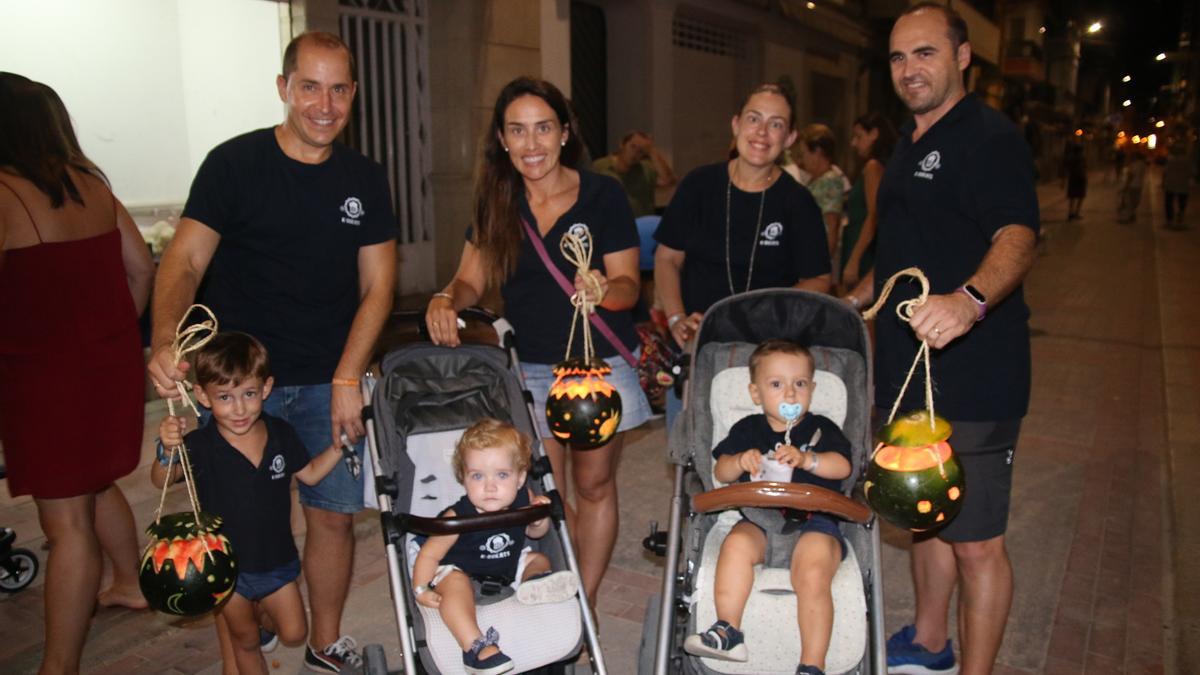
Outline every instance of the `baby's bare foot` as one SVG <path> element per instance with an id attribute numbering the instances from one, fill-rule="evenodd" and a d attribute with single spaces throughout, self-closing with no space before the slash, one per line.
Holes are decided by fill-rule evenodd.
<path id="1" fill-rule="evenodd" d="M 107 589 L 100 591 L 97 596 L 97 600 L 100 605 L 105 607 L 120 606 L 136 610 L 146 609 L 148 604 L 140 590 L 137 586 L 129 587 L 120 587 L 115 585 Z"/>

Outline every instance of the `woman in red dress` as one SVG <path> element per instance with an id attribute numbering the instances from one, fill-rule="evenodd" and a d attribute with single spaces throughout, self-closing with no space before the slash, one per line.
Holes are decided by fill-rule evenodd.
<path id="1" fill-rule="evenodd" d="M 128 213 L 112 194 L 101 172 L 77 148 L 67 119 L 56 114 L 53 91 L 18 75 L 0 72 L 0 326 L 0 432 L 11 495 L 32 494 L 50 547 L 45 588 L 45 645 L 41 673 L 76 673 L 102 571 L 102 551 L 115 543 L 114 568 L 116 583 L 128 584 L 128 553 L 132 523 L 126 502 L 112 483 L 137 467 L 142 437 L 143 407 L 142 355 L 137 319 L 148 298 L 154 268 L 148 251 Z"/>

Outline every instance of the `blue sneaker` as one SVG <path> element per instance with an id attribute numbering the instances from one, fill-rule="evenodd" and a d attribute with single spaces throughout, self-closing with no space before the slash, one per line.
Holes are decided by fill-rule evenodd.
<path id="1" fill-rule="evenodd" d="M 889 674 L 898 675 L 956 675 L 959 670 L 952 647 L 952 640 L 948 640 L 942 650 L 936 653 L 931 652 L 924 647 L 913 642 L 916 633 L 914 625 L 907 625 L 887 640 L 887 670 Z"/>
<path id="2" fill-rule="evenodd" d="M 481 659 L 478 654 L 488 646 L 498 646 L 499 634 L 493 627 L 489 627 L 483 636 L 474 641 L 469 651 L 463 652 L 463 670 L 470 675 L 501 675 L 514 669 L 514 664 L 509 657 L 499 651 L 486 658 Z"/>

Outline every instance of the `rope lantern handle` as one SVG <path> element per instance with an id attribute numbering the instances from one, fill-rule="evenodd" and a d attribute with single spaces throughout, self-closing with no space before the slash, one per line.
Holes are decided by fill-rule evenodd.
<path id="1" fill-rule="evenodd" d="M 566 260 L 576 267 L 577 275 L 587 279 L 598 297 L 602 294 L 603 288 L 599 281 L 590 273 L 592 256 L 591 238 L 587 232 L 573 233 L 567 232 L 560 241 L 560 251 Z M 595 310 L 596 303 L 589 299 L 586 293 L 575 292 L 570 299 L 575 309 L 568 339 L 565 358 L 569 359 L 571 355 L 576 325 L 582 315 L 582 332 L 584 340 L 584 360 L 589 363 L 594 359 L 594 347 L 588 318 Z"/>
<path id="2" fill-rule="evenodd" d="M 193 304 L 186 310 L 177 326 L 176 336 L 172 344 L 175 363 L 181 362 L 187 354 L 200 349 L 216 336 L 218 329 L 218 322 L 213 312 L 206 306 L 199 304 Z M 174 466 L 176 453 L 180 457 L 179 462 L 183 472 L 183 476 L 190 504 L 199 524 L 200 505 L 189 455 L 185 444 L 170 448 L 167 478 L 164 482 L 159 504 L 155 516 L 155 524 L 160 521 L 167 491 L 171 483 L 169 467 Z M 198 420 L 200 413 L 188 389 L 181 380 L 175 383 L 183 407 L 191 409 Z M 202 321 L 185 325 L 193 310 L 200 310 L 209 317 Z M 175 417 L 175 408 L 173 399 L 167 398 L 168 415 Z M 201 538 L 205 550 L 211 555 L 206 542 Z"/>
<path id="3" fill-rule="evenodd" d="M 897 303 L 896 313 L 901 321 L 909 323 L 919 307 L 925 304 L 930 292 L 930 284 L 923 272 L 918 267 L 909 267 L 894 273 L 885 283 L 878 298 L 873 305 L 862 313 L 863 320 L 874 319 L 886 302 L 897 281 L 903 277 L 911 277 L 917 280 L 921 286 L 921 292 L 917 297 Z M 929 421 L 931 432 L 935 427 L 935 419 L 933 399 L 929 343 L 923 339 L 913 362 L 909 369 L 904 382 L 894 402 L 887 421 L 889 425 L 894 419 L 918 363 L 924 358 L 926 404 L 929 414 Z"/>

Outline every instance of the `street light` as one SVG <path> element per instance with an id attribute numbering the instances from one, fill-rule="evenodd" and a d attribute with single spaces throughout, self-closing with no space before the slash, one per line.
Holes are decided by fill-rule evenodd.
<path id="1" fill-rule="evenodd" d="M 1128 107 L 1132 105 L 1132 101 L 1129 99 L 1127 99 L 1123 101 L 1122 106 L 1124 107 Z"/>
<path id="2" fill-rule="evenodd" d="M 1125 75 L 1122 79 L 1122 83 L 1127 83 L 1131 82 L 1132 78 L 1130 75 Z"/>
<path id="3" fill-rule="evenodd" d="M 1165 53 L 1159 53 L 1155 58 L 1156 61 L 1163 61 L 1167 58 Z"/>
<path id="4" fill-rule="evenodd" d="M 1158 128 L 1164 128 L 1165 126 L 1165 121 L 1161 120 L 1160 120 L 1155 123 L 1155 127 Z"/>
<path id="5" fill-rule="evenodd" d="M 1101 31 L 1103 27 L 1102 22 L 1098 21 L 1095 21 L 1088 26 L 1087 31 L 1088 34 L 1095 34 Z"/>

